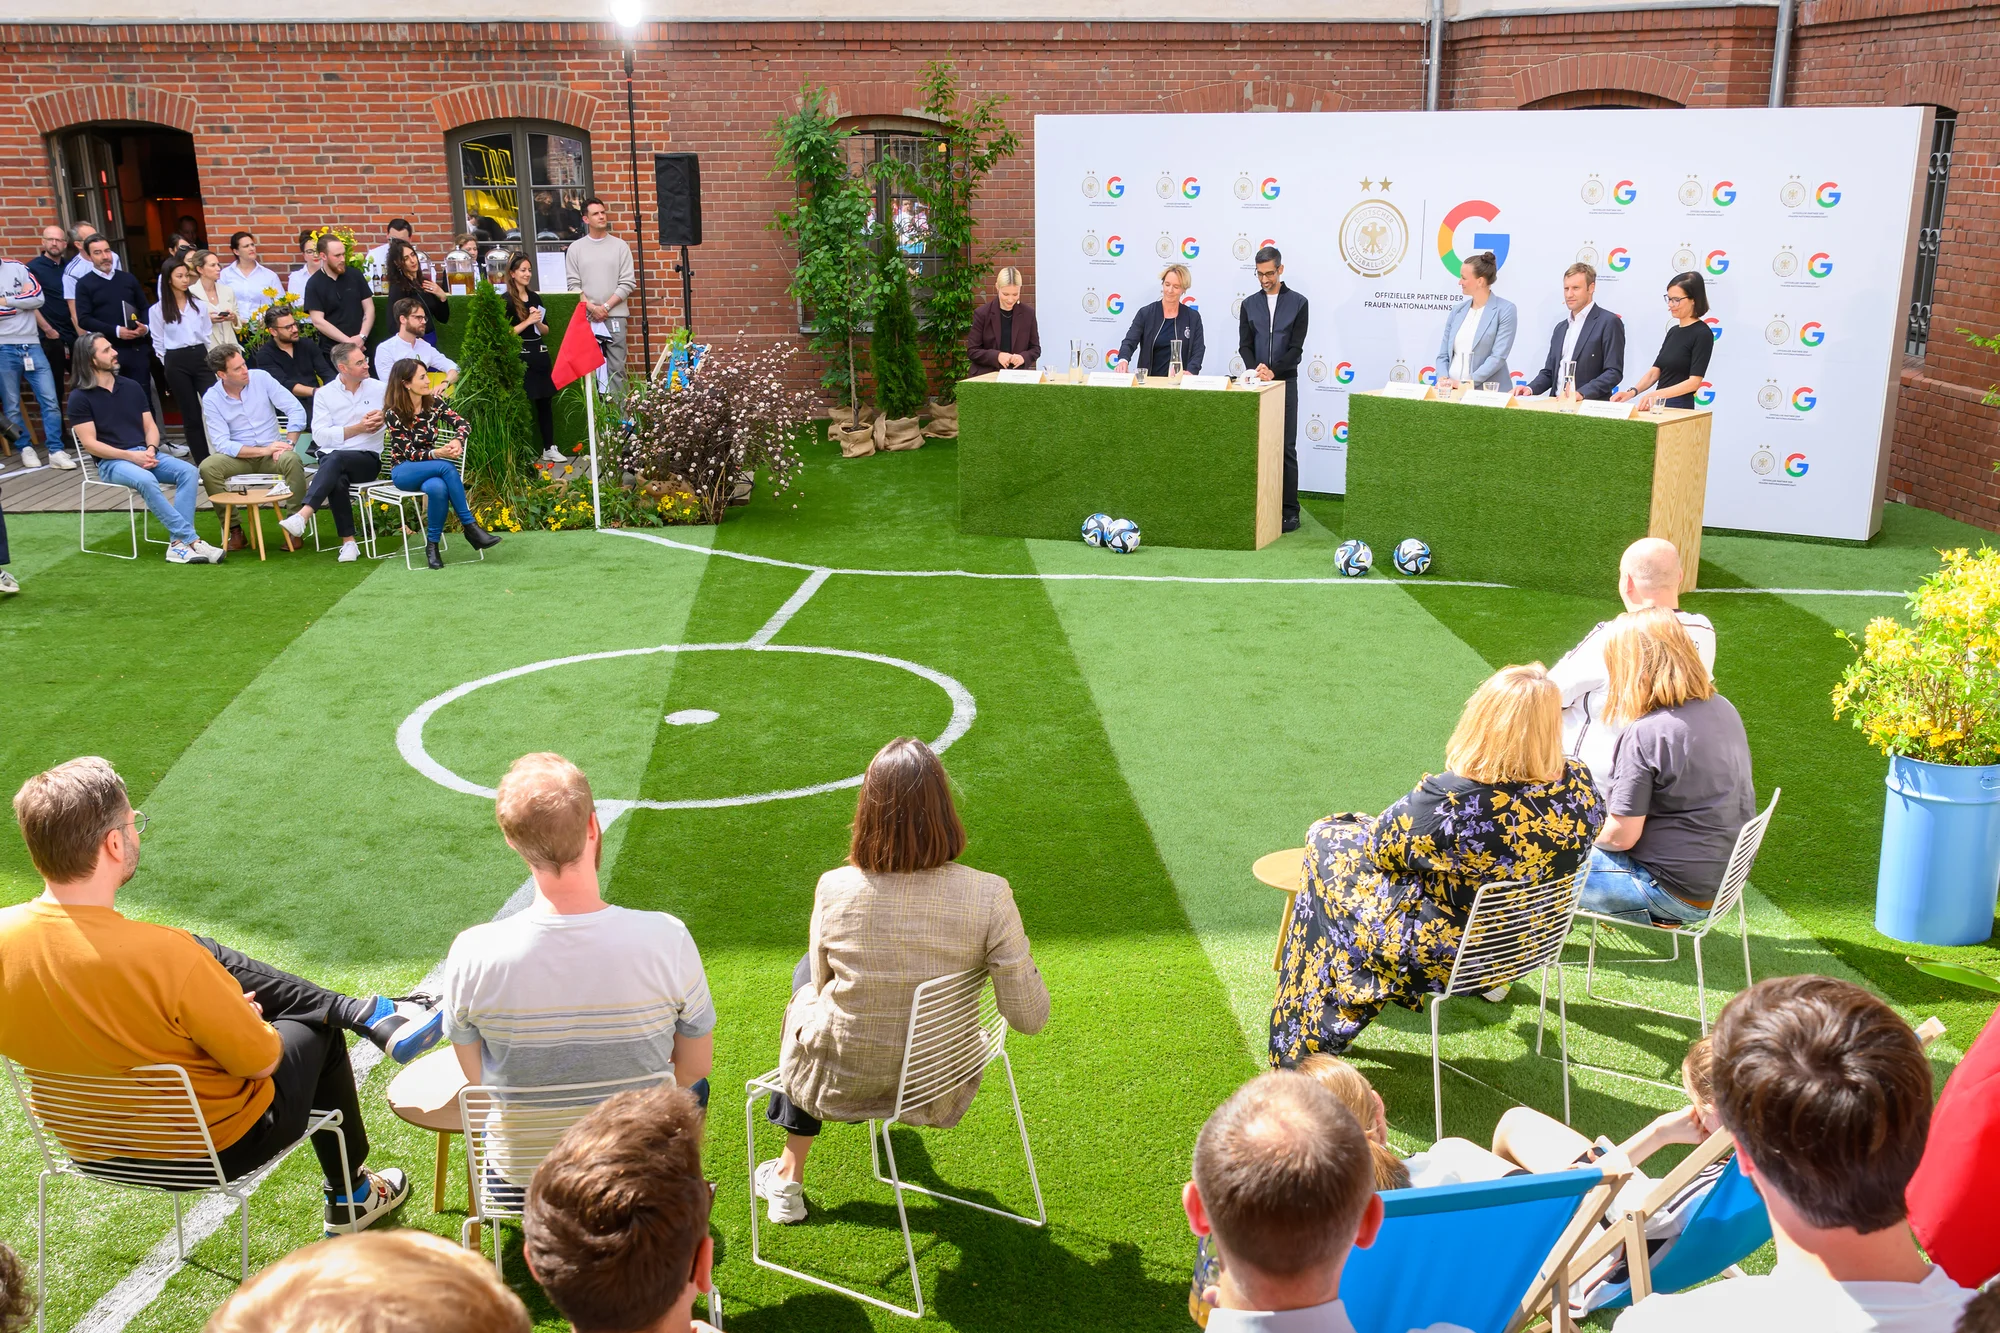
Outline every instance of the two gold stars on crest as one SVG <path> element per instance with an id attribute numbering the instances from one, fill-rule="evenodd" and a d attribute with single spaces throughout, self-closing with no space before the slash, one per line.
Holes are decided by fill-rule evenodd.
<path id="1" fill-rule="evenodd" d="M 1387 192 L 1391 187 L 1391 181 L 1385 178 L 1377 182 L 1365 177 L 1360 183 L 1362 190 L 1367 191 L 1379 184 L 1381 191 Z"/>

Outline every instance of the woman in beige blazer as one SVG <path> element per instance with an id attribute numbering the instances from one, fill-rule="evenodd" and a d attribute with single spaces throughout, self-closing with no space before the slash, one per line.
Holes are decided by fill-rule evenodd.
<path id="1" fill-rule="evenodd" d="M 788 1134 L 784 1154 L 757 1167 L 756 1188 L 775 1224 L 804 1220 L 802 1185 L 805 1160 L 823 1121 L 853 1122 L 886 1116 L 894 1106 L 914 989 L 926 980 L 979 968 L 990 973 L 999 1010 L 1014 1030 L 1031 1035 L 1044 1027 L 1051 1005 L 1006 879 L 955 863 L 967 843 L 941 762 L 924 742 L 904 737 L 885 745 L 871 762 L 861 784 L 848 864 L 822 875 L 816 888 L 808 951 L 795 970 L 782 1039 L 781 1069 L 787 1092 L 772 1096 L 767 1115 Z M 971 1103 L 980 1082 L 977 1077 L 902 1117 L 904 1123 L 949 1127 L 957 1123 Z"/>

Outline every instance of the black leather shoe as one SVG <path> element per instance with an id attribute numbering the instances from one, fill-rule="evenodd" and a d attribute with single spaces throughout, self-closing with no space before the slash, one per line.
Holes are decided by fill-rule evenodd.
<path id="1" fill-rule="evenodd" d="M 1281 532 L 1288 533 L 1298 530 L 1302 524 L 1299 516 L 1292 516 L 1281 519 Z"/>
<path id="2" fill-rule="evenodd" d="M 485 550 L 500 543 L 503 537 L 489 533 L 477 523 L 461 523 L 461 530 L 468 543 L 476 550 Z"/>
<path id="3" fill-rule="evenodd" d="M 428 567 L 433 570 L 440 570 L 444 568 L 444 562 L 441 557 L 439 543 L 428 541 L 425 545 L 425 556 Z"/>

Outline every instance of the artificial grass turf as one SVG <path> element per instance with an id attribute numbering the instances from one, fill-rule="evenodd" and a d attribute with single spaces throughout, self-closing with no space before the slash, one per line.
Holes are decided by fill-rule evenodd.
<path id="1" fill-rule="evenodd" d="M 1597 596 L 1626 545 L 1649 530 L 1655 427 L 1645 422 L 1587 419 L 1564 414 L 1394 399 L 1359 393 L 1351 395 L 1345 518 L 1354 535 L 1368 542 L 1384 567 L 1400 541 L 1417 536 L 1432 547 L 1432 575 Z"/>
<path id="2" fill-rule="evenodd" d="M 1075 538 L 1084 519 L 1096 511 L 1137 522 L 1145 540 L 1159 546 L 1254 550 L 1260 393 L 1185 393 L 1166 389 L 1120 390 L 1061 384 L 1024 385 L 974 380 L 960 385 L 959 502 L 961 527 L 969 533 L 1060 539 Z"/>

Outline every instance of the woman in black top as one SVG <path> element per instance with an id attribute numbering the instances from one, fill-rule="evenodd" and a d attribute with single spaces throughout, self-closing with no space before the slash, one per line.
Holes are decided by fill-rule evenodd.
<path id="1" fill-rule="evenodd" d="M 545 345 L 547 330 L 543 303 L 531 285 L 535 265 L 530 255 L 517 253 L 509 257 L 505 281 L 505 297 L 509 319 L 521 339 L 525 391 L 534 408 L 546 456 L 555 449 L 552 405 L 556 390 L 552 382 L 550 357 Z"/>
<path id="2" fill-rule="evenodd" d="M 1685 272 L 1676 276 L 1667 287 L 1666 305 L 1678 323 L 1668 331 L 1654 363 L 1633 386 L 1614 394 L 1611 401 L 1622 402 L 1637 397 L 1639 410 L 1645 410 L 1654 399 L 1664 398 L 1666 407 L 1693 408 L 1693 396 L 1705 378 L 1714 341 L 1713 330 L 1700 318 L 1709 312 L 1704 280 L 1699 273 Z"/>
<path id="3" fill-rule="evenodd" d="M 445 290 L 434 281 L 423 275 L 421 258 L 415 247 L 400 237 L 390 241 L 386 262 L 386 291 L 388 303 L 392 311 L 397 300 L 407 297 L 419 300 L 426 310 L 429 322 L 423 338 L 436 347 L 439 328 L 450 320 L 450 312 Z"/>
<path id="4" fill-rule="evenodd" d="M 1200 312 L 1182 299 L 1192 280 L 1187 266 L 1174 262 L 1161 271 L 1162 299 L 1142 307 L 1136 314 L 1118 350 L 1118 369 L 1122 371 L 1139 367 L 1163 377 L 1169 372 L 1172 341 L 1181 341 L 1183 366 L 1187 374 L 1200 374 L 1205 355 L 1205 341 Z"/>

